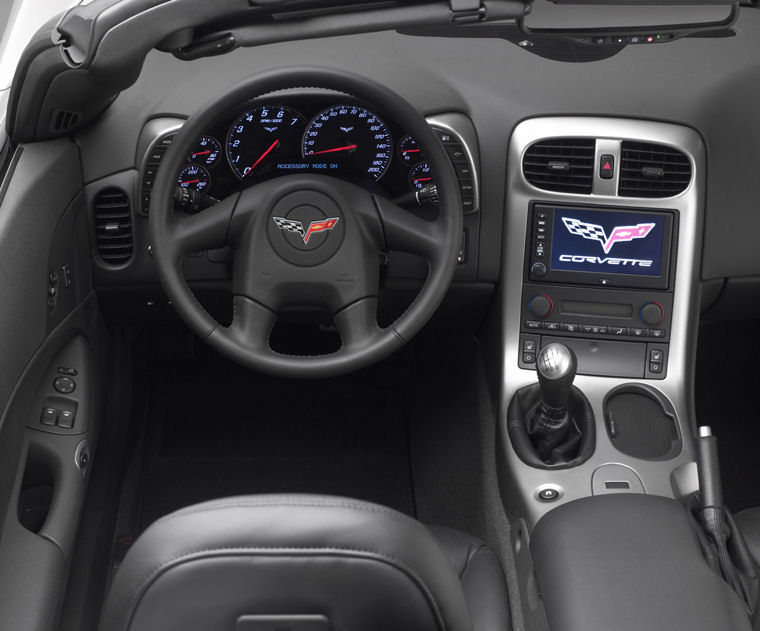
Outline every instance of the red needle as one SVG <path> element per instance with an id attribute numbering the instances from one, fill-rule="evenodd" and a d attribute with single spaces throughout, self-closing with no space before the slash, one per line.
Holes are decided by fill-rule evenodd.
<path id="1" fill-rule="evenodd" d="M 422 150 L 418 149 L 406 149 L 408 150 L 403 150 L 403 153 L 408 153 L 419 152 Z"/>
<path id="2" fill-rule="evenodd" d="M 415 182 L 421 182 L 428 181 L 432 180 L 432 178 L 417 178 L 416 177 Z"/>
<path id="3" fill-rule="evenodd" d="M 187 181 L 183 181 L 182 184 L 188 184 L 197 183 L 201 180 L 198 179 L 194 179 L 196 180 Z"/>
<path id="4" fill-rule="evenodd" d="M 310 153 L 306 155 L 315 155 L 336 152 L 350 150 L 355 149 L 359 146 L 357 144 L 341 147 L 324 150 L 314 152 L 310 152 Z"/>
<path id="5" fill-rule="evenodd" d="M 256 161 L 248 170 L 245 176 L 248 176 L 259 163 L 273 150 L 279 145 L 279 140 L 275 140 L 269 147 Z"/>
<path id="6" fill-rule="evenodd" d="M 207 151 L 201 152 L 192 154 L 192 157 L 196 157 L 202 155 L 210 154 L 212 152 L 209 150 Z"/>

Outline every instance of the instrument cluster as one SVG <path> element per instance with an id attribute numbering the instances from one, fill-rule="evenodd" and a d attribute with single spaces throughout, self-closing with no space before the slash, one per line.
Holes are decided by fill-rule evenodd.
<path id="1" fill-rule="evenodd" d="M 265 179 L 293 173 L 320 173 L 348 180 L 383 195 L 396 197 L 413 192 L 434 181 L 417 142 L 393 121 L 386 119 L 363 104 L 346 99 L 327 101 L 325 96 L 303 95 L 277 100 L 258 100 L 245 104 L 223 117 L 200 137 L 177 176 L 178 186 L 195 190 L 218 199 Z"/>

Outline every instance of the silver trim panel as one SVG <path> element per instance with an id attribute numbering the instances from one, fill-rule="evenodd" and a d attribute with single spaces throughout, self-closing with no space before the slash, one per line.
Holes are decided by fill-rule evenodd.
<path id="1" fill-rule="evenodd" d="M 691 128 L 663 123 L 600 117 L 547 117 L 527 120 L 516 126 L 509 146 L 505 232 L 503 245 L 501 301 L 503 366 L 499 406 L 500 422 L 504 422 L 508 405 L 516 390 L 537 381 L 535 371 L 518 367 L 521 298 L 529 203 L 533 201 L 561 204 L 570 202 L 647 209 L 675 209 L 679 215 L 674 296 L 667 377 L 655 384 L 674 407 L 683 440 L 683 449 L 679 455 L 668 461 L 647 461 L 625 456 L 612 446 L 604 425 L 602 406 L 605 395 L 614 388 L 625 383 L 638 383 L 652 385 L 651 381 L 580 375 L 574 381 L 591 402 L 597 425 L 596 451 L 586 463 L 572 469 L 549 471 L 531 468 L 519 459 L 509 443 L 500 452 L 506 455 L 506 467 L 501 479 L 503 500 L 511 520 L 525 519 L 531 529 L 549 509 L 563 503 L 591 495 L 592 473 L 605 463 L 625 464 L 636 472 L 648 493 L 677 498 L 696 490 L 694 476 L 682 474 L 693 460 L 693 439 L 696 429 L 693 398 L 693 371 L 699 313 L 699 277 L 704 205 L 705 153 L 701 137 Z M 536 189 L 522 175 L 522 158 L 527 148 L 538 140 L 568 136 L 596 138 L 598 147 L 610 148 L 623 139 L 663 144 L 685 152 L 692 164 L 693 177 L 689 187 L 677 196 L 656 199 L 619 197 L 614 190 L 597 188 L 592 195 L 553 192 Z M 550 505 L 537 501 L 534 490 L 546 484 L 564 489 L 564 495 Z"/>

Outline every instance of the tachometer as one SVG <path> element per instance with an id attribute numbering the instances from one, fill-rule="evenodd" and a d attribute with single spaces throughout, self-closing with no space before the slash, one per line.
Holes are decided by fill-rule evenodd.
<path id="1" fill-rule="evenodd" d="M 351 105 L 336 105 L 317 114 L 309 124 L 303 138 L 303 158 L 314 157 L 338 165 L 341 171 L 363 174 L 376 181 L 385 174 L 391 160 L 393 149 L 393 144 L 390 132 L 384 122 L 375 114 L 362 107 Z"/>
<path id="2" fill-rule="evenodd" d="M 253 108 L 243 113 L 234 121 L 227 135 L 227 152 L 229 163 L 237 175 L 242 179 L 265 173 L 270 170 L 273 160 L 278 153 L 291 157 L 298 157 L 298 148 L 306 121 L 300 113 L 290 107 L 277 105 L 265 105 Z"/>

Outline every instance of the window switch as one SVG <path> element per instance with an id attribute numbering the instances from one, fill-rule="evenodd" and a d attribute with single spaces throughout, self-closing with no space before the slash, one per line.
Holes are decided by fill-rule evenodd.
<path id="1" fill-rule="evenodd" d="M 56 425 L 56 421 L 58 420 L 59 413 L 57 409 L 48 407 L 44 407 L 42 411 L 40 422 L 45 425 L 53 426 Z"/>
<path id="2" fill-rule="evenodd" d="M 66 410 L 61 410 L 58 416 L 58 421 L 57 425 L 62 428 L 69 429 L 73 428 L 75 417 L 74 412 Z"/>

